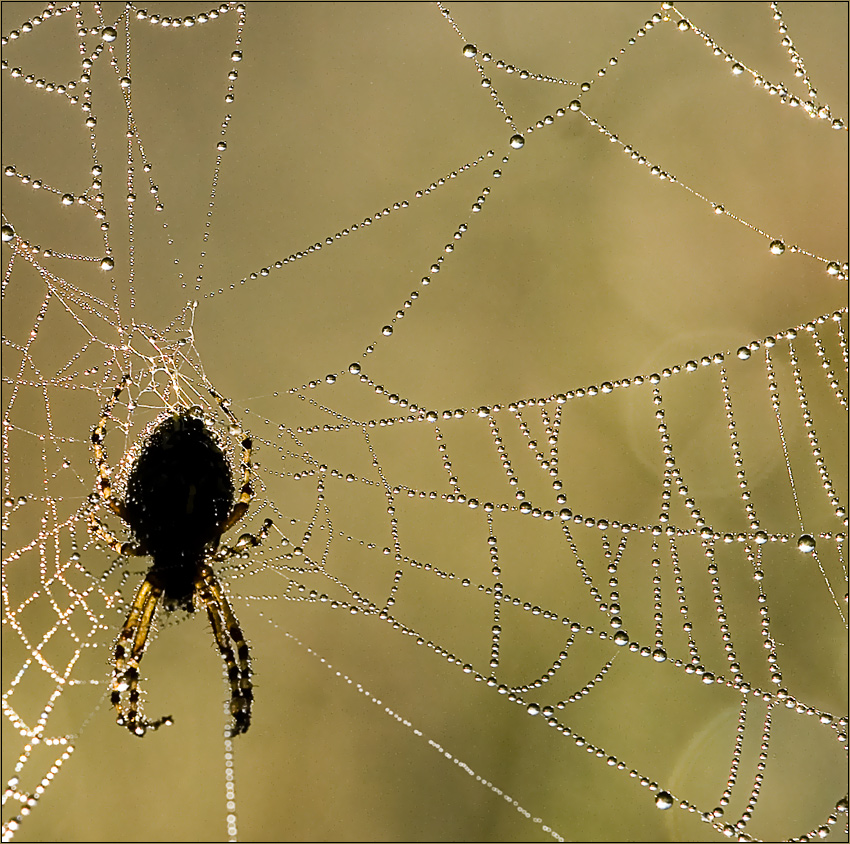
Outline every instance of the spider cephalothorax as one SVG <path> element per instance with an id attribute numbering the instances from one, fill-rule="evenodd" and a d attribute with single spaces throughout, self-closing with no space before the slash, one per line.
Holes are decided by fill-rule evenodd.
<path id="1" fill-rule="evenodd" d="M 91 512 L 90 532 L 122 555 L 151 556 L 151 566 L 132 602 L 128 617 L 116 643 L 111 700 L 118 712 L 118 722 L 138 736 L 171 721 L 170 715 L 151 722 L 142 717 L 140 706 L 139 669 L 158 600 L 162 597 L 165 611 L 206 609 L 219 650 L 226 666 L 231 692 L 232 735 L 249 729 L 253 696 L 249 650 L 237 620 L 211 565 L 265 539 L 272 523 L 266 519 L 258 535 L 243 534 L 234 546 L 219 547 L 221 536 L 245 515 L 254 493 L 251 484 L 251 439 L 245 435 L 226 401 L 213 390 L 209 390 L 241 439 L 242 484 L 236 501 L 231 465 L 215 431 L 207 423 L 200 408 L 177 407 L 159 420 L 141 444 L 127 472 L 125 499 L 115 498 L 104 442 L 107 422 L 126 382 L 126 378 L 115 390 L 91 436 L 99 475 L 96 496 L 127 524 L 134 538 L 123 543 Z"/>

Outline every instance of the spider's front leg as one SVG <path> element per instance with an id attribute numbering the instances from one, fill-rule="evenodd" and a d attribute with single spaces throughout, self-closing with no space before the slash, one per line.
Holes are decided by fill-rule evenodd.
<path id="1" fill-rule="evenodd" d="M 116 643 L 112 681 L 111 702 L 118 712 L 117 722 L 127 727 L 132 734 L 142 737 L 148 729 L 156 730 L 162 725 L 174 723 L 171 716 L 165 716 L 154 721 L 147 721 L 141 713 L 139 682 L 139 667 L 147 642 L 154 613 L 162 591 L 159 587 L 154 585 L 149 577 L 144 580 L 134 597 L 129 614 Z M 126 704 L 122 699 L 126 693 Z"/>
<path id="2" fill-rule="evenodd" d="M 122 541 L 105 525 L 100 520 L 94 512 L 89 512 L 88 516 L 89 530 L 90 534 L 96 539 L 100 539 L 120 555 L 125 556 L 146 556 L 147 552 L 143 546 L 131 541 Z"/>
<path id="3" fill-rule="evenodd" d="M 104 502 L 117 515 L 126 521 L 126 510 L 123 502 L 117 500 L 112 496 L 111 469 L 108 462 L 105 444 L 106 427 L 114 405 L 129 380 L 129 376 L 124 376 L 121 382 L 114 390 L 112 395 L 107 403 L 97 424 L 93 430 L 91 436 L 98 476 L 97 485 L 97 493 Z"/>
<path id="4" fill-rule="evenodd" d="M 242 454 L 240 462 L 242 475 L 242 483 L 238 499 L 225 521 L 221 527 L 221 533 L 226 532 L 247 513 L 248 507 L 253 498 L 253 488 L 251 482 L 251 474 L 253 466 L 251 459 L 253 446 L 251 438 L 245 434 L 238 419 L 230 408 L 230 403 L 213 389 L 209 389 L 211 394 L 230 421 L 232 434 L 241 437 Z"/>

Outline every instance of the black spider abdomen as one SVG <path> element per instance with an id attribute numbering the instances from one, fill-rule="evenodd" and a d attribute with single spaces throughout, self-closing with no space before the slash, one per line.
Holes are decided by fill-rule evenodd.
<path id="1" fill-rule="evenodd" d="M 191 594 L 207 548 L 217 546 L 223 525 L 233 507 L 234 489 L 231 466 L 224 452 L 202 419 L 182 410 L 163 419 L 147 439 L 128 476 L 125 504 L 128 521 L 142 546 L 153 559 L 152 571 L 159 578 L 167 604 L 191 607 Z"/>

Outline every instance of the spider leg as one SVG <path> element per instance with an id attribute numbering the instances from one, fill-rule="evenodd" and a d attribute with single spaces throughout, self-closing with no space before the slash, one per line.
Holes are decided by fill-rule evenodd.
<path id="1" fill-rule="evenodd" d="M 266 539 L 273 524 L 272 519 L 266 519 L 257 535 L 246 533 L 242 534 L 233 546 L 226 545 L 222 546 L 216 554 L 215 559 L 219 561 L 231 556 L 238 556 L 248 547 L 257 547 Z"/>
<path id="2" fill-rule="evenodd" d="M 116 643 L 112 680 L 111 702 L 118 712 L 117 722 L 127 727 L 132 734 L 142 737 L 148 729 L 156 730 L 164 724 L 173 723 L 170 715 L 151 721 L 146 720 L 141 713 L 139 682 L 139 665 L 146 646 L 154 613 L 162 591 L 148 575 L 136 592 L 126 621 Z M 121 698 L 126 693 L 126 704 Z"/>
<path id="3" fill-rule="evenodd" d="M 226 667 L 231 693 L 230 711 L 232 717 L 231 736 L 246 732 L 250 724 L 253 695 L 249 649 L 237 620 L 222 588 L 210 567 L 203 566 L 195 583 L 196 593 L 207 611 L 215 640 Z"/>
<path id="4" fill-rule="evenodd" d="M 102 523 L 95 513 L 91 512 L 88 514 L 89 530 L 92 536 L 105 542 L 108 546 L 121 555 L 128 556 L 146 556 L 147 552 L 144 547 L 131 541 L 122 542 L 111 530 Z"/>
<path id="5" fill-rule="evenodd" d="M 104 503 L 120 517 L 126 520 L 126 512 L 123 502 L 117 500 L 112 496 L 111 469 L 108 464 L 107 455 L 105 445 L 106 427 L 114 405 L 129 380 L 129 376 L 124 376 L 121 382 L 114 390 L 112 395 L 107 403 L 97 424 L 92 432 L 92 441 L 98 475 L 97 490 Z"/>
<path id="6" fill-rule="evenodd" d="M 241 437 L 242 453 L 241 460 L 242 484 L 237 502 L 222 525 L 221 532 L 226 532 L 244 516 L 253 497 L 253 489 L 251 481 L 252 464 L 251 460 L 252 448 L 252 439 L 245 435 L 240 423 L 230 408 L 229 401 L 221 396 L 214 390 L 210 388 L 210 392 L 230 421 L 232 433 Z"/>

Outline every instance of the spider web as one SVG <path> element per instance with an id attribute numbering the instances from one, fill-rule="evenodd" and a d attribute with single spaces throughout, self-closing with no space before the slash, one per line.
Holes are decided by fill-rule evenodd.
<path id="1" fill-rule="evenodd" d="M 846 4 L 460 4 L 447 10 L 419 4 L 150 4 L 3 4 L 3 469 L 3 764 L 5 833 L 23 840 L 210 840 L 235 835 L 255 839 L 625 840 L 822 837 L 846 841 L 847 613 Z M 95 479 L 89 437 L 107 398 L 125 373 L 132 379 L 106 434 L 114 467 L 163 409 L 188 400 L 215 409 L 208 386 L 227 397 L 255 443 L 257 493 L 243 529 L 276 522 L 265 544 L 219 570 L 253 653 L 256 704 L 250 732 L 222 745 L 227 689 L 207 624 L 164 617 L 141 665 L 147 715 L 173 714 L 175 724 L 137 741 L 117 726 L 109 702 L 110 656 L 146 561 L 119 559 L 86 531 Z"/>

